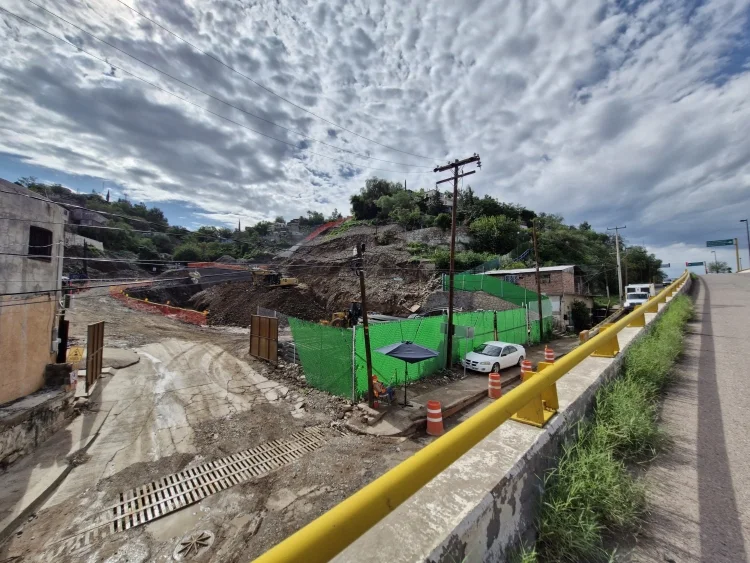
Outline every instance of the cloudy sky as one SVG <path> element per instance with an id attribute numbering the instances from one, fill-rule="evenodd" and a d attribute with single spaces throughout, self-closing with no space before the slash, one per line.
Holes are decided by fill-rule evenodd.
<path id="1" fill-rule="evenodd" d="M 348 211 L 348 198 L 372 175 L 408 182 L 410 188 L 433 187 L 435 165 L 479 152 L 484 167 L 470 180 L 474 190 L 541 211 L 560 213 L 570 222 L 588 221 L 598 229 L 624 224 L 629 243 L 644 243 L 667 262 L 710 259 L 706 239 L 741 237 L 747 261 L 742 218 L 750 216 L 750 2 L 737 0 L 551 1 L 496 0 L 326 1 L 47 0 L 1 0 L 0 19 L 0 178 L 32 175 L 83 191 L 102 188 L 165 209 L 172 222 L 186 225 L 247 223 L 281 214 L 289 218 L 313 209 Z M 734 265 L 733 251 L 722 249 L 718 256 Z"/>

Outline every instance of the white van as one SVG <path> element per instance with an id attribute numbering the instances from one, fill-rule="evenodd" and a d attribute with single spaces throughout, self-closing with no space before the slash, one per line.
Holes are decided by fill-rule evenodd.
<path id="1" fill-rule="evenodd" d="M 624 309 L 629 310 L 634 309 L 636 305 L 641 305 L 647 302 L 649 298 L 656 295 L 655 284 L 631 284 L 626 286 L 625 291 L 625 301 L 623 305 Z"/>

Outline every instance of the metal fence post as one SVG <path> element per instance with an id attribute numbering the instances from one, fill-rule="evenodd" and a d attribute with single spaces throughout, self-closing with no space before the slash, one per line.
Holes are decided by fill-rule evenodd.
<path id="1" fill-rule="evenodd" d="M 356 325 L 352 327 L 352 392 L 352 403 L 356 402 Z"/>

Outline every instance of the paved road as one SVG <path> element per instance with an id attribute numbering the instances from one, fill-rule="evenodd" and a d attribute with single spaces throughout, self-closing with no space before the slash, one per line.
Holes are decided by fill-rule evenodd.
<path id="1" fill-rule="evenodd" d="M 696 318 L 689 326 L 684 359 L 679 365 L 681 380 L 668 392 L 663 411 L 663 426 L 674 442 L 668 453 L 657 459 L 647 474 L 652 515 L 645 529 L 644 537 L 627 559 L 640 562 L 684 562 L 739 563 L 747 561 L 750 546 L 750 353 L 750 275 L 704 275 L 692 290 L 696 299 Z"/>

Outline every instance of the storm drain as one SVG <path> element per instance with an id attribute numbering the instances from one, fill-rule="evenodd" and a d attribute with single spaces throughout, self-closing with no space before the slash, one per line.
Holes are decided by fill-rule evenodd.
<path id="1" fill-rule="evenodd" d="M 73 536 L 58 541 L 49 554 L 55 556 L 66 554 L 70 555 L 111 534 L 122 531 L 144 524 L 198 502 L 207 497 L 231 487 L 268 474 L 303 457 L 321 447 L 327 439 L 321 429 L 310 427 L 283 440 L 275 440 L 245 451 L 182 471 L 125 492 L 120 493 L 118 502 L 97 514 L 94 525 Z"/>

